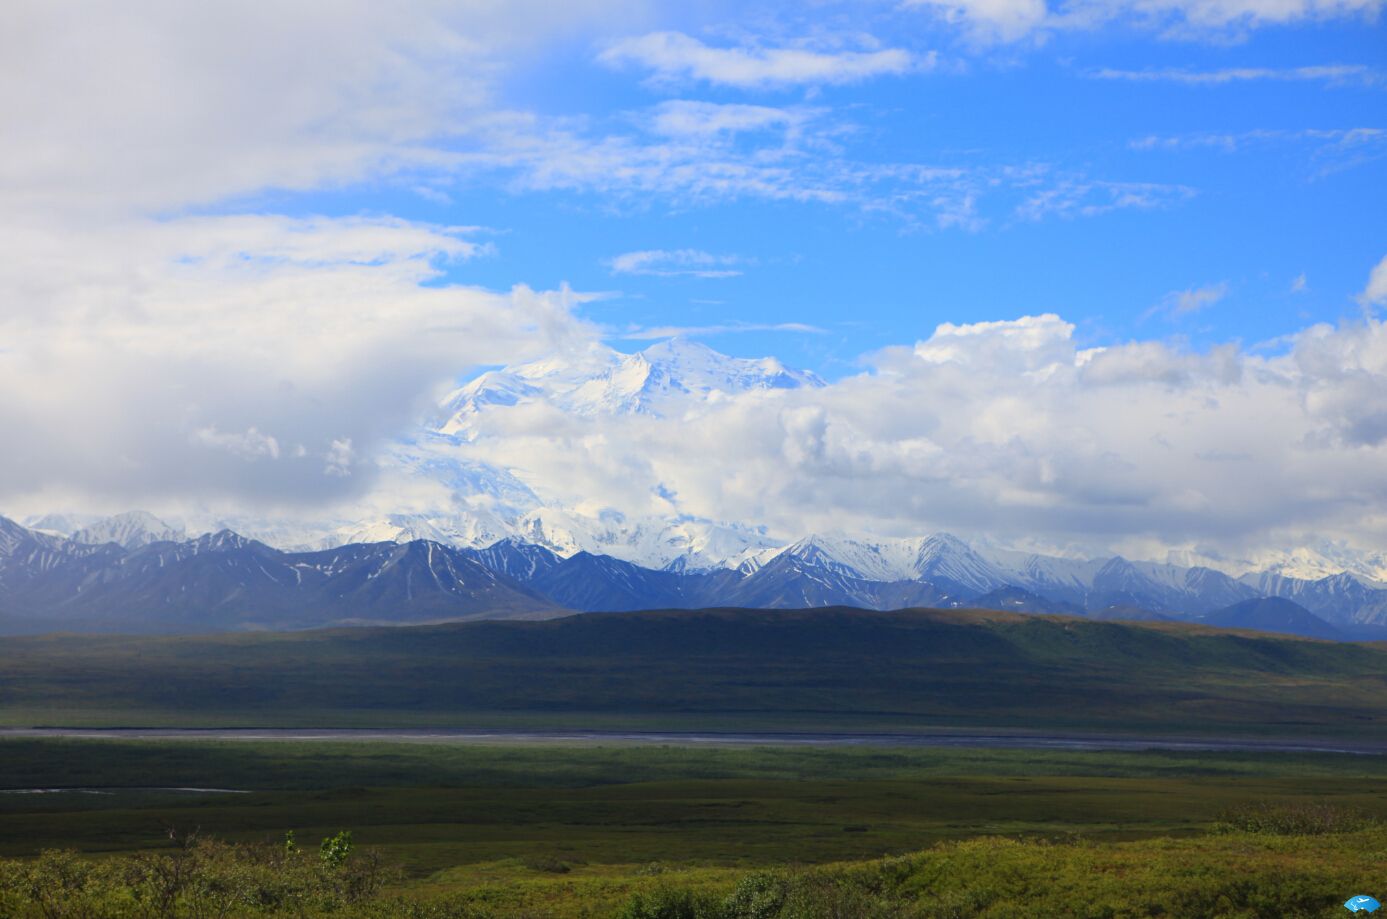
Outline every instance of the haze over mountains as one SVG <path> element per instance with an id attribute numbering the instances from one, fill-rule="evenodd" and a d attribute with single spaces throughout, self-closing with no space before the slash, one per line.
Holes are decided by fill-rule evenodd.
<path id="1" fill-rule="evenodd" d="M 976 607 L 1109 618 L 1164 618 L 1325 638 L 1363 638 L 1387 636 L 1387 586 L 1347 573 L 1310 581 L 1263 573 L 1236 579 L 1217 571 L 1122 559 L 1071 560 L 973 546 L 947 534 L 877 543 L 815 535 L 729 569 L 648 568 L 610 556 L 580 551 L 566 557 L 513 536 L 481 549 L 427 541 L 360 543 L 313 551 L 285 552 L 227 531 L 182 540 L 158 538 L 176 531 L 149 515 L 131 514 L 83 526 L 68 537 L 29 529 L 0 517 L 0 631 L 210 631 L 252 628 L 300 628 L 343 623 L 411 623 L 474 618 L 548 617 L 568 611 L 617 611 L 668 608 L 741 607 L 777 609 L 846 606 L 885 610 L 909 607 Z"/>

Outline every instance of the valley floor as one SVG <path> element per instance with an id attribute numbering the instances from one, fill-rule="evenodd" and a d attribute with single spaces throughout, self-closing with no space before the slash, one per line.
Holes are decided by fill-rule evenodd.
<path id="1" fill-rule="evenodd" d="M 400 900 L 432 904 L 421 916 L 1216 916 L 1332 916 L 1352 893 L 1387 894 L 1387 830 L 1387 756 L 1183 750 L 1101 751 L 891 747 L 745 747 L 535 742 L 523 745 L 261 741 L 64 739 L 0 738 L 0 788 L 84 790 L 0 796 L 0 913 L 40 915 L 22 890 L 56 862 L 36 859 L 44 849 L 74 849 L 79 865 L 108 866 L 88 895 L 115 904 L 133 895 L 113 880 L 131 858 L 169 857 L 170 829 L 273 850 L 290 830 L 316 860 L 317 841 L 345 829 L 402 874 L 342 915 L 408 915 Z M 205 793 L 189 789 L 232 789 L 245 794 Z"/>

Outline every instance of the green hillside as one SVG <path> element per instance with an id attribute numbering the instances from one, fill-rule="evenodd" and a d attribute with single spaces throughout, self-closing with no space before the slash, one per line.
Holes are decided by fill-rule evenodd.
<path id="1" fill-rule="evenodd" d="M 0 650 L 0 722 L 10 725 L 359 726 L 457 726 L 848 730 L 922 730 L 934 727 L 1007 728 L 1350 737 L 1365 741 L 1387 740 L 1387 652 L 1376 646 L 1309 641 L 1164 623 L 1119 623 L 989 612 L 920 610 L 886 613 L 827 609 L 810 611 L 713 610 L 577 616 L 543 622 L 481 622 L 420 627 L 182 637 L 57 636 L 11 639 Z"/>

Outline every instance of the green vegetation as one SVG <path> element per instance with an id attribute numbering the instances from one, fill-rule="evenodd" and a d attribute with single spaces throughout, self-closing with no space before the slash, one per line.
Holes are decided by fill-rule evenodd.
<path id="1" fill-rule="evenodd" d="M 1122 844 L 1052 843 L 993 838 L 944 845 L 902 857 L 794 872 L 764 872 L 744 876 L 723 896 L 704 887 L 668 885 L 648 893 L 635 893 L 620 915 L 625 919 L 771 919 L 778 917 L 917 917 L 923 919 L 1026 916 L 1115 918 L 1120 917 L 1313 917 L 1341 915 L 1342 891 L 1372 890 L 1380 881 L 1386 835 L 1364 833 L 1329 839 L 1318 837 L 1279 838 L 1255 834 L 1207 839 L 1156 840 Z"/>
<path id="2" fill-rule="evenodd" d="M 987 838 L 945 844 L 902 856 L 808 868 L 738 872 L 725 869 L 648 867 L 588 874 L 578 879 L 497 873 L 458 884 L 410 889 L 389 883 L 389 872 L 370 856 L 348 856 L 339 862 L 312 860 L 292 849 L 199 841 L 167 853 L 95 861 L 53 851 L 32 862 L 0 862 L 0 914 L 17 919 L 255 916 L 417 917 L 421 919 L 476 919 L 511 916 L 611 916 L 627 919 L 833 919 L 1059 916 L 1101 919 L 1160 916 L 1217 919 L 1324 917 L 1340 915 L 1342 899 L 1380 883 L 1387 833 L 1371 830 L 1345 834 L 1291 835 L 1239 832 L 1206 837 L 1103 844 Z"/>
<path id="3" fill-rule="evenodd" d="M 0 739 L 0 788 L 81 787 L 104 794 L 0 795 L 0 898 L 0 916 L 157 916 L 148 909 L 151 864 L 188 864 L 175 916 L 664 917 L 971 916 L 1333 916 L 1350 893 L 1383 893 L 1387 854 L 1387 757 L 1313 754 L 652 746 L 548 743 L 519 746 L 319 742 L 229 742 Z M 36 892 L 57 884 L 97 912 L 42 912 Z M 161 790 L 166 785 L 243 789 L 250 794 L 206 794 Z M 201 833 L 190 854 L 168 831 Z"/>
<path id="4" fill-rule="evenodd" d="M 329 915 L 376 906 L 391 874 L 373 852 L 353 857 L 348 833 L 323 840 L 321 855 L 315 859 L 300 851 L 289 838 L 284 845 L 230 845 L 193 835 L 172 834 L 168 850 L 114 860 L 83 860 L 68 852 L 48 851 L 32 862 L 0 862 L 0 914 L 9 917 L 182 917 L 209 917 L 250 915 Z"/>
<path id="5" fill-rule="evenodd" d="M 0 723 L 16 726 L 421 726 L 914 731 L 939 727 L 1352 737 L 1360 741 L 1387 741 L 1387 650 L 1375 646 L 1319 642 L 1155 623 L 1118 623 L 970 611 L 863 612 L 831 609 L 799 612 L 745 610 L 578 616 L 546 622 L 477 622 L 442 626 L 186 637 L 66 636 L 10 639 L 0 651 Z"/>
<path id="6" fill-rule="evenodd" d="M 0 793 L 0 917 L 244 917 L 601 917 L 714 919 L 909 916 L 1249 917 L 1334 916 L 1350 893 L 1387 893 L 1387 756 L 1248 752 L 1095 752 L 942 748 L 771 747 L 533 742 L 529 744 L 0 738 L 0 790 L 66 789 L 52 794 Z M 887 614 L 830 610 L 801 613 L 738 611 L 656 613 L 394 629 L 154 638 L 53 636 L 10 640 L 0 651 L 0 721 L 9 725 L 604 728 L 848 731 L 1016 730 L 1341 739 L 1366 744 L 1387 742 L 1387 649 L 1177 627 L 937 610 Z"/>

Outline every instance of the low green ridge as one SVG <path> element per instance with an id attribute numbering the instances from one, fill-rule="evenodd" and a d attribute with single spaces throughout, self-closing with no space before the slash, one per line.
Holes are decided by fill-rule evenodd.
<path id="1" fill-rule="evenodd" d="M 715 610 L 583 615 L 542 622 L 480 622 L 437 626 L 181 637 L 55 636 L 9 639 L 0 650 L 0 724 L 15 726 L 285 726 L 330 727 L 486 726 L 635 729 L 926 730 L 936 727 L 1010 728 L 1276 736 L 1342 736 L 1364 741 L 1387 741 L 1387 652 L 1375 645 L 1320 642 L 1163 623 L 1124 623 L 976 611 L 915 610 L 881 613 L 836 608 L 810 611 Z"/>

